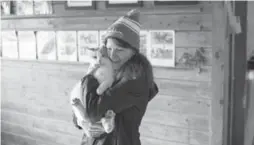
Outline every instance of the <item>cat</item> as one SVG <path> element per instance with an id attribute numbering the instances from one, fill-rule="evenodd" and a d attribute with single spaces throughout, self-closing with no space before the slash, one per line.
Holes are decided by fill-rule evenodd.
<path id="1" fill-rule="evenodd" d="M 114 74 L 111 60 L 108 58 L 107 53 L 105 48 L 99 48 L 101 49 L 97 50 L 96 56 L 93 62 L 91 62 L 90 66 L 87 72 L 87 75 L 90 74 L 94 76 L 97 80 L 99 84 L 96 90 L 96 94 L 100 95 L 113 84 L 114 80 Z M 83 93 L 80 93 L 82 88 L 87 87 L 85 86 L 82 87 L 82 83 L 81 83 L 76 86 L 80 89 L 76 90 L 76 91 L 79 95 L 71 95 L 71 98 L 72 110 L 77 120 L 82 122 L 82 120 L 85 122 L 89 122 L 89 118 L 87 114 L 87 109 L 90 109 L 84 107 L 84 104 L 86 104 L 86 99 L 88 99 L 81 95 Z M 101 123 L 106 133 L 111 133 L 114 128 L 114 122 L 115 114 L 112 110 L 108 110 L 103 118 L 101 118 L 100 122 L 95 122 L 97 123 Z M 86 124 L 79 123 L 82 129 L 83 128 L 85 128 L 81 126 Z M 89 136 L 88 132 L 84 130 L 87 135 Z"/>

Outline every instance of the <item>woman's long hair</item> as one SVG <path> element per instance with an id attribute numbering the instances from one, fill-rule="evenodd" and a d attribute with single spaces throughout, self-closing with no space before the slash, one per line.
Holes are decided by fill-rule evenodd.
<path id="1" fill-rule="evenodd" d="M 138 76 L 144 75 L 147 81 L 149 88 L 152 88 L 154 79 L 153 76 L 153 71 L 151 63 L 149 61 L 146 56 L 145 56 L 138 51 L 138 49 L 132 47 L 131 45 L 124 41 L 120 39 L 112 37 L 117 41 L 115 41 L 116 45 L 127 49 L 131 49 L 134 51 L 134 55 L 121 67 L 118 73 L 120 78 L 122 77 L 126 77 L 127 79 L 131 79 L 135 77 L 140 77 Z M 107 38 L 104 42 L 104 44 L 105 46 L 107 42 Z"/>

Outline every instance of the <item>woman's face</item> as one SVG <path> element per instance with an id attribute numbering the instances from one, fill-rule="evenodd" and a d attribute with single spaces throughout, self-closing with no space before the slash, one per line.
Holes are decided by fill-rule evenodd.
<path id="1" fill-rule="evenodd" d="M 131 48 L 124 48 L 117 45 L 117 43 L 118 43 L 116 39 L 112 38 L 108 38 L 107 41 L 106 45 L 107 49 L 107 50 L 109 57 L 113 63 L 113 65 L 114 69 L 118 69 L 127 61 L 133 56 L 134 52 Z"/>

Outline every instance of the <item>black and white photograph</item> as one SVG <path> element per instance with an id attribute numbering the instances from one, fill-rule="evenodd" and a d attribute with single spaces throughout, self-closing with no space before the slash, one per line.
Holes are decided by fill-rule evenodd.
<path id="1" fill-rule="evenodd" d="M 99 46 L 102 46 L 103 44 L 103 42 L 107 33 L 107 30 L 99 30 Z"/>
<path id="2" fill-rule="evenodd" d="M 149 42 L 150 42 L 149 39 L 149 32 L 145 30 L 141 30 L 140 33 L 140 52 L 146 56 L 147 56 L 148 50 L 149 52 L 149 45 L 150 47 Z"/>
<path id="3" fill-rule="evenodd" d="M 34 1 L 32 0 L 20 0 L 16 1 L 16 14 L 19 15 L 23 16 L 26 15 L 33 15 L 34 13 Z"/>
<path id="4" fill-rule="evenodd" d="M 2 52 L 0 53 L 2 53 L 2 57 L 18 59 L 19 55 L 18 57 L 18 41 L 17 36 L 15 31 L 2 31 L 1 34 L 1 40 L 2 44 L 1 42 L 2 50 L 1 48 Z"/>
<path id="5" fill-rule="evenodd" d="M 57 36 L 57 56 L 58 60 L 63 61 L 77 61 L 77 38 L 76 31 L 57 31 L 56 34 L 57 32 L 56 38 Z"/>
<path id="6" fill-rule="evenodd" d="M 37 48 L 38 58 L 38 59 L 43 60 L 56 60 L 56 51 L 57 53 L 56 44 L 56 35 L 54 31 L 38 31 L 36 35 Z"/>
<path id="7" fill-rule="evenodd" d="M 1 80 L 1 144 L 6 145 L 254 145 L 254 1 L 197 1 L 149 0 L 1 0 L 0 60 Z"/>
<path id="8" fill-rule="evenodd" d="M 67 3 L 68 7 L 88 7 L 92 6 L 93 2 L 93 0 L 67 0 Z"/>
<path id="9" fill-rule="evenodd" d="M 175 65 L 175 32 L 172 30 L 151 30 L 149 31 L 150 41 L 150 46 L 148 54 L 148 58 L 149 57 L 152 64 L 160 66 L 170 67 L 174 67 Z"/>
<path id="10" fill-rule="evenodd" d="M 9 1 L 2 1 L 0 2 L 1 4 L 1 15 L 3 16 L 7 16 L 11 14 L 11 2 Z"/>
<path id="11" fill-rule="evenodd" d="M 100 48 L 99 47 L 99 32 L 97 31 L 78 31 L 78 51 L 79 61 L 82 62 L 87 62 L 87 63 L 91 62 L 91 60 L 93 56 L 93 54 L 91 54 L 91 50 Z"/>
<path id="12" fill-rule="evenodd" d="M 48 15 L 53 13 L 53 10 L 52 1 L 38 0 L 34 0 L 34 14 L 37 15 Z"/>
<path id="13" fill-rule="evenodd" d="M 34 31 L 18 31 L 18 39 L 19 57 L 20 59 L 29 60 L 35 60 L 36 58 L 36 40 Z"/>

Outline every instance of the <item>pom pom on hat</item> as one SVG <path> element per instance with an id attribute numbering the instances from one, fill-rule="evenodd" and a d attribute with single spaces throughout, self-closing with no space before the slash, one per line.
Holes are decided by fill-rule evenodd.
<path id="1" fill-rule="evenodd" d="M 135 9 L 130 10 L 132 11 L 127 12 L 127 14 L 121 17 L 114 22 L 107 30 L 106 36 L 105 39 L 106 39 L 109 37 L 117 38 L 122 40 L 126 42 L 132 46 L 132 47 L 138 51 L 139 51 L 140 43 L 140 32 L 141 26 L 139 20 L 140 13 L 139 10 Z"/>

